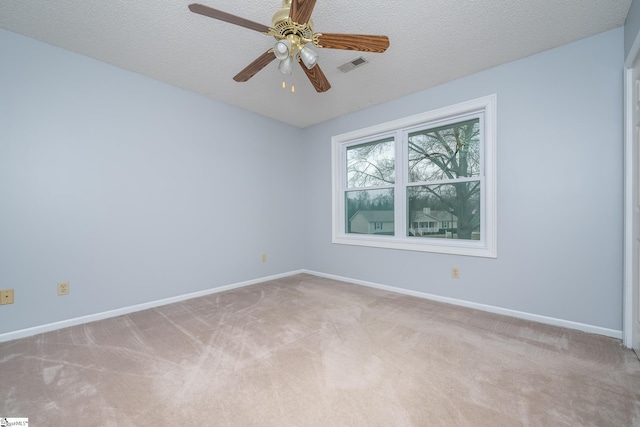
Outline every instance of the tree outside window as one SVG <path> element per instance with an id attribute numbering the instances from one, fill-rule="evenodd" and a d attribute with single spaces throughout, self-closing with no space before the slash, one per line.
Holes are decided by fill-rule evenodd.
<path id="1" fill-rule="evenodd" d="M 472 119 L 439 127 L 412 132 L 408 134 L 408 181 L 407 194 L 409 223 L 414 222 L 417 215 L 424 215 L 425 209 L 441 223 L 439 229 L 427 237 L 448 237 L 448 223 L 456 216 L 456 228 L 452 232 L 451 237 L 461 239 L 480 239 L 480 204 L 481 182 L 479 178 L 481 173 L 480 150 L 480 118 Z M 419 236 L 408 231 L 408 235 Z"/>

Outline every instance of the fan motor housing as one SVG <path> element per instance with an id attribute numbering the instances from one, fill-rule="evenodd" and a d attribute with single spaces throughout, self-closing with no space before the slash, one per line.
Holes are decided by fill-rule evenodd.
<path id="1" fill-rule="evenodd" d="M 271 27 L 274 31 L 274 36 L 277 38 L 286 38 L 291 35 L 297 35 L 308 40 L 312 39 L 313 35 L 313 23 L 311 18 L 308 23 L 298 23 L 294 22 L 289 19 L 290 14 L 291 0 L 283 0 L 283 7 L 272 15 L 272 23 Z"/>

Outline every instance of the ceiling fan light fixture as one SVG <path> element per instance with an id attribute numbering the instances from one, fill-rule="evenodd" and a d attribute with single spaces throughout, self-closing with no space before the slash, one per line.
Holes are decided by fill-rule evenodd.
<path id="1" fill-rule="evenodd" d="M 286 58 L 281 60 L 278 67 L 279 71 L 284 74 L 290 75 L 292 74 L 293 66 L 293 61 L 291 57 L 287 56 Z"/>
<path id="2" fill-rule="evenodd" d="M 274 53 L 277 59 L 283 60 L 290 56 L 291 45 L 291 41 L 286 39 L 281 40 L 277 41 L 274 47 Z"/>
<path id="3" fill-rule="evenodd" d="M 306 68 L 309 69 L 313 68 L 316 64 L 318 59 L 318 54 L 307 46 L 304 46 L 300 51 L 300 57 Z"/>
<path id="4" fill-rule="evenodd" d="M 352 50 L 366 52 L 383 53 L 389 46 L 389 40 L 388 36 L 356 34 L 322 33 L 315 33 L 311 15 L 317 0 L 282 0 L 283 7 L 273 15 L 271 27 L 216 9 L 197 3 L 189 4 L 188 9 L 194 13 L 259 32 L 276 39 L 276 45 L 262 54 L 232 78 L 238 82 L 246 82 L 277 58 L 280 59 L 279 69 L 283 74 L 292 75 L 293 62 L 301 62 L 302 69 L 317 92 L 325 92 L 332 87 L 318 64 L 318 54 L 305 46 L 309 44 L 321 48 Z"/>

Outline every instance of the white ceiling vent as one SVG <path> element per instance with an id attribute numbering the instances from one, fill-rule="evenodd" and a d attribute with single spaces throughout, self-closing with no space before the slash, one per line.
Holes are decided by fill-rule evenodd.
<path id="1" fill-rule="evenodd" d="M 339 70 L 345 73 L 362 66 L 369 62 L 366 59 L 361 56 L 360 56 L 338 67 Z"/>

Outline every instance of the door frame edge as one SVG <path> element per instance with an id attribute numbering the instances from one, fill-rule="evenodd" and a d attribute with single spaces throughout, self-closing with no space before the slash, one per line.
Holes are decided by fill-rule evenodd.
<path id="1" fill-rule="evenodd" d="M 624 62 L 623 75 L 624 129 L 624 149 L 623 156 L 624 170 L 623 175 L 624 183 L 623 206 L 623 322 L 622 332 L 623 344 L 628 348 L 632 348 L 633 344 L 632 328 L 633 316 L 633 260 L 632 256 L 633 246 L 633 208 L 632 204 L 633 196 L 632 182 L 633 178 L 633 125 L 632 120 L 633 104 L 633 66 L 640 61 L 640 33 L 638 33 Z"/>
<path id="2" fill-rule="evenodd" d="M 632 225 L 632 181 L 633 177 L 632 154 L 633 133 L 632 112 L 632 98 L 633 82 L 632 80 L 633 68 L 625 65 L 624 72 L 624 152 L 623 156 L 624 168 L 624 187 L 623 204 L 624 208 L 623 217 L 623 310 L 623 344 L 628 348 L 632 348 L 633 342 L 632 330 L 633 314 L 633 265 L 632 252 L 633 246 Z"/>

